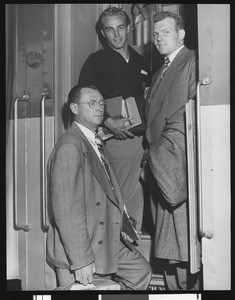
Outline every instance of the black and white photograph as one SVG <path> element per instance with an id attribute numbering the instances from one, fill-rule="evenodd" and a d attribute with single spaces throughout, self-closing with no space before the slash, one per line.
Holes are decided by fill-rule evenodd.
<path id="1" fill-rule="evenodd" d="M 80 297 L 90 295 L 99 300 L 204 300 L 203 292 L 222 291 L 230 294 L 232 285 L 231 278 L 231 174 L 230 47 L 230 4 L 190 3 L 131 3 L 41 3 L 5 4 L 5 11 L 6 129 L 5 162 L 6 184 L 6 292 L 29 292 L 33 300 L 53 300 L 53 296 Z"/>

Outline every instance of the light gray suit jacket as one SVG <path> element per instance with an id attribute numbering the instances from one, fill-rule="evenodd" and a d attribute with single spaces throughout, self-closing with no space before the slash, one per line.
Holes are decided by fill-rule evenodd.
<path id="1" fill-rule="evenodd" d="M 146 129 L 146 137 L 149 143 L 150 165 L 153 174 L 161 190 L 161 198 L 156 200 L 158 204 L 156 222 L 155 249 L 155 257 L 180 261 L 188 261 L 188 230 L 187 207 L 187 195 L 186 166 L 184 124 L 183 120 L 184 110 L 184 106 L 189 99 L 196 99 L 196 93 L 197 78 L 196 67 L 196 56 L 195 51 L 183 47 L 179 52 L 171 64 L 160 83 L 160 70 L 156 73 L 154 77 L 146 99 L 145 114 L 147 122 Z M 165 133 L 162 132 L 165 126 Z"/>
<path id="2" fill-rule="evenodd" d="M 157 199 L 158 203 L 156 222 L 155 255 L 156 257 L 180 261 L 188 261 L 188 252 L 189 248 L 188 237 L 188 215 L 187 211 L 188 207 L 187 202 L 188 197 L 187 188 L 186 148 L 185 127 L 185 104 L 168 120 L 158 143 L 154 144 L 149 151 L 149 160 L 151 169 L 156 181 L 162 192 L 160 198 Z"/>
<path id="3" fill-rule="evenodd" d="M 196 54 L 194 50 L 190 50 L 184 46 L 179 52 L 169 67 L 160 83 L 160 70 L 154 75 L 151 86 L 148 91 L 145 108 L 146 128 L 145 134 L 150 146 L 158 141 L 164 128 L 166 119 L 168 119 L 182 106 L 190 99 L 195 99 L 196 95 L 196 86 L 197 82 L 196 73 Z"/>
<path id="4" fill-rule="evenodd" d="M 120 233 L 122 224 L 123 204 L 122 196 L 111 166 L 109 165 L 114 188 L 114 192 L 111 188 L 103 167 L 97 155 L 87 139 L 74 121 L 70 128 L 61 137 L 54 148 L 49 160 L 49 175 L 50 197 L 52 212 L 52 216 L 47 238 L 47 260 L 57 267 L 66 268 L 71 270 L 79 269 L 95 261 L 96 272 L 102 274 L 113 273 L 117 271 L 118 255 L 120 247 Z"/>

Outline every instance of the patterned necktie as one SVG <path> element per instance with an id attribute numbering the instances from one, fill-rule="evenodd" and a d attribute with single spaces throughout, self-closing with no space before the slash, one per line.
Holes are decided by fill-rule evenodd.
<path id="1" fill-rule="evenodd" d="M 101 161 L 105 169 L 106 174 L 108 178 L 111 188 L 113 189 L 113 185 L 112 182 L 109 168 L 107 163 L 106 160 L 103 149 L 103 146 L 100 138 L 97 133 L 95 136 L 95 141 L 98 148 L 99 154 L 100 152 Z"/>
<path id="2" fill-rule="evenodd" d="M 168 57 L 165 57 L 165 59 L 164 63 L 162 67 L 161 76 L 161 80 L 163 78 L 164 74 L 168 68 L 170 63 L 170 61 Z"/>

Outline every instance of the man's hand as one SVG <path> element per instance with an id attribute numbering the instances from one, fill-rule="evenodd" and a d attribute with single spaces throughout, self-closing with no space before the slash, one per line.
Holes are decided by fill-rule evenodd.
<path id="1" fill-rule="evenodd" d="M 75 280 L 79 282 L 84 285 L 91 284 L 93 281 L 93 274 L 94 274 L 96 270 L 95 269 L 95 264 L 93 263 L 91 264 L 86 266 L 80 269 L 76 270 L 75 271 Z"/>
<path id="2" fill-rule="evenodd" d="M 129 235 L 122 231 L 121 233 L 124 239 L 125 239 L 131 243 L 132 243 L 135 241 L 129 237 Z"/>
<path id="3" fill-rule="evenodd" d="M 115 137 L 117 139 L 122 140 L 128 138 L 133 138 L 136 136 L 126 129 L 126 127 L 128 124 L 128 122 L 133 118 L 127 118 L 115 119 L 115 120 L 110 117 L 104 123 L 104 124 L 111 132 Z"/>

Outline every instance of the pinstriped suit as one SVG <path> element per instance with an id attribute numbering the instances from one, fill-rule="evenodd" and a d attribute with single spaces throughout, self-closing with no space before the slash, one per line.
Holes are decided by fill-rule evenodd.
<path id="1" fill-rule="evenodd" d="M 177 265 L 178 279 L 179 284 L 185 289 L 190 289 L 188 284 L 191 276 L 187 274 L 188 270 L 187 262 L 189 262 L 187 205 L 187 195 L 181 199 L 177 199 L 177 203 L 173 203 L 172 199 L 165 197 L 167 191 L 165 190 L 171 186 L 171 176 L 167 173 L 170 165 L 175 157 L 179 157 L 184 159 L 185 152 L 179 156 L 177 152 L 179 142 L 183 142 L 178 140 L 177 131 L 173 132 L 172 128 L 162 135 L 167 120 L 171 121 L 171 117 L 178 111 L 182 111 L 187 101 L 196 98 L 196 86 L 197 82 L 196 73 L 196 56 L 195 51 L 183 47 L 178 53 L 170 65 L 160 83 L 160 71 L 156 73 L 153 79 L 152 84 L 148 92 L 146 101 L 145 114 L 147 122 L 146 129 L 146 137 L 149 143 L 150 166 L 152 173 L 156 179 L 153 183 L 153 189 L 157 187 L 157 182 L 162 191 L 153 199 L 157 205 L 155 244 L 154 254 L 158 258 L 182 263 Z M 177 289 L 178 285 L 177 281 L 173 275 L 174 271 L 165 272 L 167 282 L 170 289 Z M 184 123 L 181 112 L 178 122 Z M 186 172 L 185 164 L 182 164 L 182 172 Z M 172 154 L 172 159 L 166 156 L 168 152 Z M 166 185 L 162 184 L 162 178 L 165 178 Z M 175 172 L 176 167 L 171 166 Z M 194 277 L 191 284 L 194 285 Z M 178 176 L 183 175 L 178 172 Z M 173 119 L 172 124 L 176 121 Z"/>
<path id="2" fill-rule="evenodd" d="M 123 274 L 120 270 L 120 249 L 122 250 L 122 254 L 130 268 L 132 262 L 134 270 L 136 268 L 135 264 L 144 269 L 145 277 L 149 278 L 150 270 L 147 261 L 141 256 L 137 250 L 129 251 L 120 241 L 120 233 L 122 226 L 123 202 L 121 193 L 110 164 L 109 166 L 115 194 L 111 188 L 103 167 L 95 151 L 85 136 L 77 125 L 73 123 L 66 133 L 64 133 L 57 143 L 49 159 L 50 169 L 49 183 L 50 185 L 50 196 L 52 208 L 52 217 L 47 239 L 47 260 L 58 268 L 66 269 L 72 271 L 83 267 L 95 261 L 96 272 L 100 274 L 120 273 L 121 278 Z M 130 281 L 130 288 L 143 289 L 148 282 L 143 280 L 144 286 L 136 280 Z M 125 258 L 125 253 L 128 253 L 130 259 Z M 124 275 L 128 278 L 128 268 Z M 139 280 L 143 275 L 139 272 Z"/>
<path id="3" fill-rule="evenodd" d="M 159 139 L 164 126 L 165 126 L 165 120 L 169 118 L 182 106 L 190 99 L 195 99 L 196 95 L 196 55 L 194 50 L 190 50 L 186 47 L 183 47 L 176 56 L 165 73 L 159 85 L 160 77 L 160 70 L 154 75 L 151 86 L 148 91 L 145 109 L 145 115 L 147 122 L 145 135 L 150 145 L 156 143 Z"/>
<path id="4" fill-rule="evenodd" d="M 178 53 L 170 65 L 160 83 L 160 74 L 161 70 L 157 71 L 153 78 L 152 83 L 148 91 L 145 106 L 146 130 L 145 135 L 150 147 L 158 142 L 161 136 L 162 131 L 165 125 L 166 119 L 168 119 L 182 106 L 190 99 L 196 98 L 196 55 L 194 50 L 190 50 L 184 46 Z M 156 203 L 151 203 L 153 218 L 155 220 L 156 209 L 155 207 Z M 159 189 L 155 187 L 153 193 L 159 195 Z"/>

